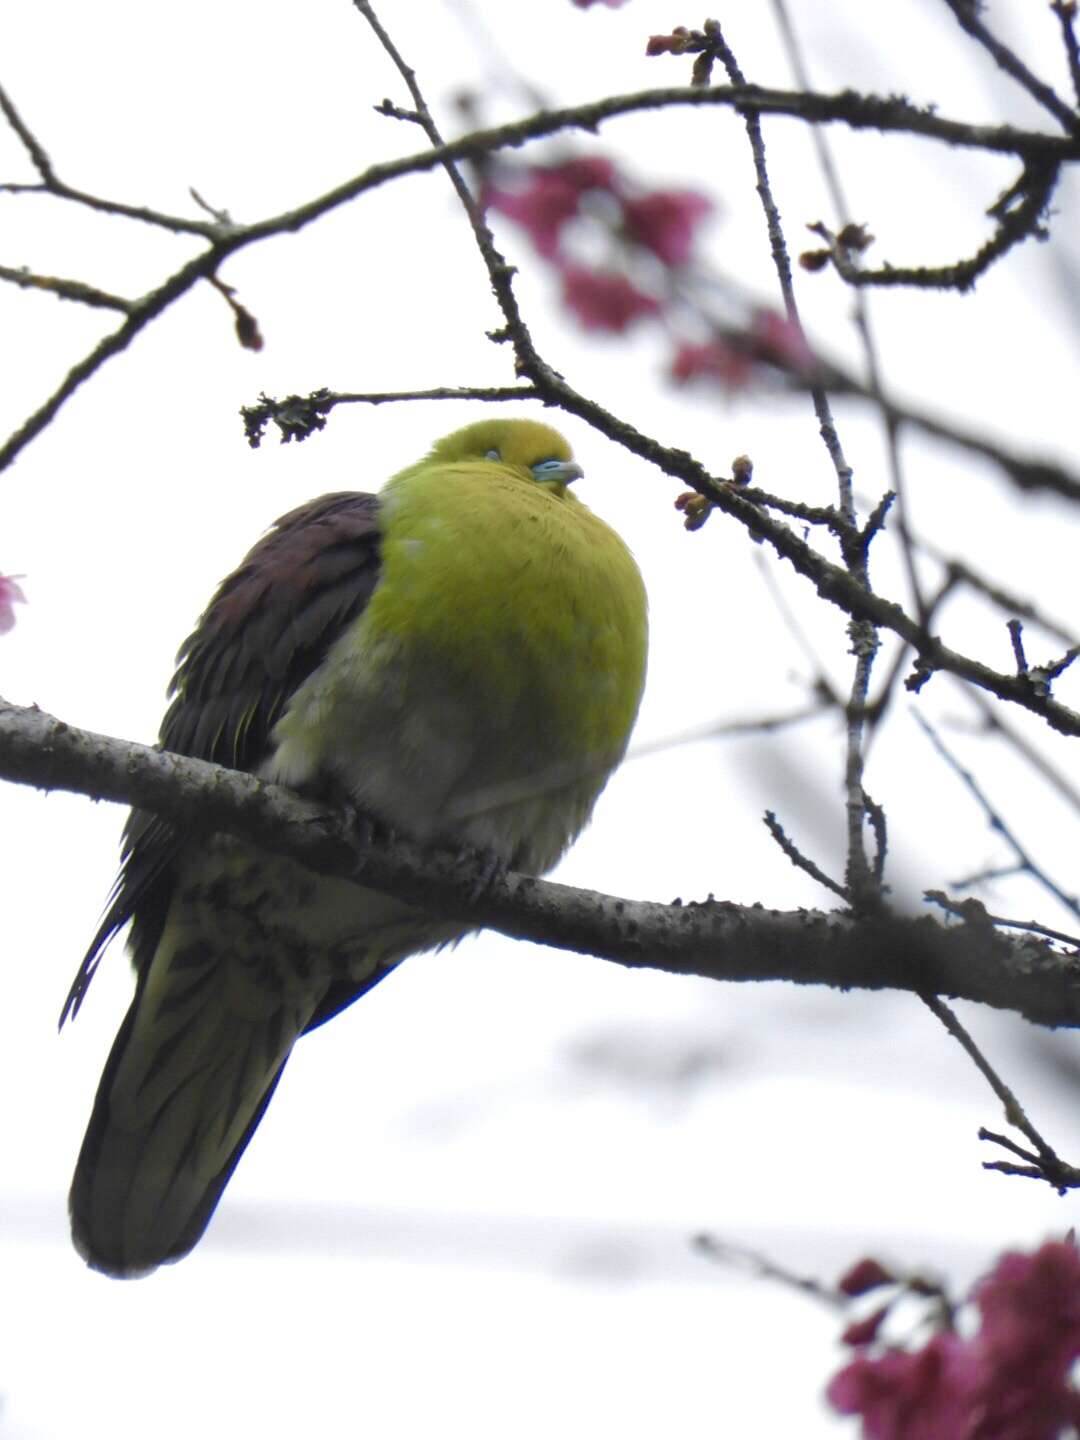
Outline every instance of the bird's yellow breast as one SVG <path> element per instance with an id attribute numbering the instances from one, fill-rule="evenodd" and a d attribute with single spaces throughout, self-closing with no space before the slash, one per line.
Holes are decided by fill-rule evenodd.
<path id="1" fill-rule="evenodd" d="M 429 673 L 432 666 L 450 683 L 467 688 L 495 731 L 517 726 L 539 736 L 541 743 L 599 757 L 623 746 L 637 710 L 644 677 L 646 638 L 644 589 L 636 565 L 619 536 L 569 493 L 556 494 L 493 463 L 438 466 L 400 476 L 384 489 L 383 575 L 362 622 L 367 633 L 401 646 Z"/>

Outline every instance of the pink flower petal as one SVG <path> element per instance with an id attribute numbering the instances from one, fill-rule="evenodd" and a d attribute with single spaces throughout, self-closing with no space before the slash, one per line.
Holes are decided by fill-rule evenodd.
<path id="1" fill-rule="evenodd" d="M 622 333 L 637 320 L 660 309 L 659 301 L 636 288 L 625 276 L 617 272 L 598 271 L 571 265 L 563 268 L 563 298 L 585 329 Z"/>
<path id="2" fill-rule="evenodd" d="M 712 202 L 705 196 L 693 191 L 666 191 L 662 190 L 624 201 L 624 219 L 629 234 L 641 245 L 652 252 L 665 264 L 672 267 L 682 266 L 689 259 L 693 244 L 695 230 L 700 221 L 713 210 Z"/>
<path id="3" fill-rule="evenodd" d="M 17 581 L 17 577 L 0 575 L 0 634 L 8 633 L 15 625 L 14 603 L 27 603 L 25 595 Z"/>

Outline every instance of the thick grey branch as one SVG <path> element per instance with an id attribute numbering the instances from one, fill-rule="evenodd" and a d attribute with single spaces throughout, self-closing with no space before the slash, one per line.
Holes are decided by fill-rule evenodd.
<path id="1" fill-rule="evenodd" d="M 479 899 L 471 900 L 476 868 L 443 851 L 423 851 L 403 841 L 374 845 L 362 854 L 344 819 L 283 789 L 211 764 L 79 730 L 39 710 L 20 708 L 0 700 L 0 777 L 48 790 L 61 789 L 153 809 L 197 831 L 228 830 L 325 873 L 354 877 L 368 885 L 508 935 L 591 954 L 629 966 L 735 981 L 783 980 L 841 988 L 894 989 L 959 997 L 1014 1011 L 1042 1024 L 1080 1024 L 1080 960 L 1033 936 L 1009 937 L 978 920 L 946 926 L 928 916 L 915 919 L 883 915 L 857 919 L 844 912 L 779 912 L 716 901 L 665 904 L 619 898 L 511 873 L 492 882 Z"/>

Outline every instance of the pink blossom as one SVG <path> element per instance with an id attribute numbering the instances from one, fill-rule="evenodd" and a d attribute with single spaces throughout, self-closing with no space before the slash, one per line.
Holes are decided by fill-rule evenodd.
<path id="1" fill-rule="evenodd" d="M 985 1432 L 995 1440 L 1051 1440 L 1066 1422 L 1080 1417 L 1080 1395 L 1067 1384 L 1072 1364 L 1080 1354 L 1080 1254 L 1072 1243 L 1048 1242 L 1030 1255 L 1014 1252 L 1004 1255 L 993 1271 L 978 1284 L 973 1297 L 982 1317 L 976 1342 L 986 1370 L 985 1395 L 988 1413 L 996 1427 Z"/>
<path id="2" fill-rule="evenodd" d="M 851 1297 L 860 1296 L 875 1288 L 894 1283 L 896 1277 L 877 1260 L 870 1258 L 864 1258 L 848 1269 L 838 1282 L 837 1287 L 841 1294 Z"/>
<path id="3" fill-rule="evenodd" d="M 26 597 L 17 581 L 18 577 L 0 575 L 0 634 L 8 633 L 15 625 L 15 617 L 13 607 L 14 603 L 26 603 Z"/>
<path id="4" fill-rule="evenodd" d="M 981 1313 L 980 1343 L 990 1358 L 1024 1366 L 1037 1365 L 1064 1375 L 1080 1353 L 1080 1252 L 1073 1243 L 1048 1241 L 1031 1255 L 1011 1251 L 1003 1255 L 992 1272 L 981 1280 L 972 1296 Z"/>
<path id="5" fill-rule="evenodd" d="M 576 157 L 552 167 L 529 167 L 526 171 L 528 182 L 522 189 L 505 189 L 493 184 L 486 188 L 484 198 L 486 204 L 520 225 L 527 231 L 540 254 L 550 259 L 558 252 L 563 227 L 578 214 L 581 196 L 588 190 L 613 188 L 615 175 L 613 163 L 601 157 Z"/>
<path id="6" fill-rule="evenodd" d="M 748 339 L 758 357 L 775 365 L 779 368 L 802 376 L 815 370 L 818 362 L 798 321 L 770 310 L 758 310 L 748 331 Z"/>
<path id="7" fill-rule="evenodd" d="M 965 1342 L 949 1332 L 936 1335 L 926 1346 L 914 1353 L 893 1348 L 874 1358 L 861 1354 L 838 1373 L 827 1388 L 826 1397 L 839 1413 L 861 1415 L 865 1440 L 975 1440 L 976 1397 L 978 1370 Z"/>
<path id="8" fill-rule="evenodd" d="M 682 54 L 687 47 L 689 39 L 689 33 L 685 27 L 677 27 L 675 31 L 670 34 L 658 34 L 650 36 L 647 44 L 646 57 L 654 57 L 665 53 Z"/>
<path id="9" fill-rule="evenodd" d="M 710 380 L 732 390 L 742 389 L 750 383 L 753 375 L 754 363 L 750 355 L 717 338 L 703 343 L 684 343 L 678 348 L 670 367 L 671 376 L 678 383 L 686 383 L 699 378 Z"/>
<path id="10" fill-rule="evenodd" d="M 556 174 L 581 193 L 591 189 L 617 189 L 617 177 L 614 163 L 603 156 L 590 155 L 573 157 L 562 162 L 557 166 L 550 168 L 550 173 Z"/>
<path id="11" fill-rule="evenodd" d="M 710 341 L 681 344 L 672 362 L 671 375 L 676 382 L 683 383 L 695 379 L 710 380 L 728 389 L 740 389 L 750 384 L 759 365 L 767 364 L 800 376 L 814 372 L 817 362 L 798 324 L 774 312 L 761 310 L 745 329 L 727 336 L 715 335 Z"/>
<path id="12" fill-rule="evenodd" d="M 871 1344 L 876 1338 L 891 1309 L 891 1304 L 885 1304 L 867 1316 L 853 1322 L 846 1328 L 841 1337 L 843 1343 L 855 1348 Z"/>
<path id="13" fill-rule="evenodd" d="M 694 191 L 659 190 L 624 202 L 623 213 L 628 231 L 637 242 L 654 253 L 664 264 L 672 267 L 684 265 L 690 256 L 696 226 L 713 208 L 708 198 Z"/>
<path id="14" fill-rule="evenodd" d="M 1080 1254 L 1072 1243 L 1048 1242 L 1032 1254 L 1008 1253 L 976 1287 L 972 1299 L 979 1313 L 979 1328 L 970 1340 L 943 1330 L 918 1350 L 877 1347 L 877 1354 L 865 1349 L 830 1382 L 826 1396 L 840 1413 L 861 1415 L 865 1440 L 1056 1440 L 1066 1426 L 1080 1424 L 1080 1394 L 1068 1384 L 1072 1364 L 1080 1355 Z M 876 1331 L 855 1343 L 874 1345 Z"/>
<path id="15" fill-rule="evenodd" d="M 617 272 L 592 270 L 581 266 L 567 265 L 562 270 L 564 301 L 587 330 L 604 330 L 622 334 L 635 320 L 660 310 L 659 301 L 636 288 L 625 276 Z"/>
<path id="16" fill-rule="evenodd" d="M 525 228 L 540 254 L 552 259 L 557 252 L 563 226 L 578 213 L 579 193 L 557 178 L 536 172 L 528 187 L 520 191 L 506 191 L 490 185 L 485 191 L 484 203 Z"/>

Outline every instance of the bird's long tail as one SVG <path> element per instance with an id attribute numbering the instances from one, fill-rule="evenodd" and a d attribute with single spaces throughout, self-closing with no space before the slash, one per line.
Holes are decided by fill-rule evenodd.
<path id="1" fill-rule="evenodd" d="M 294 1043 L 311 1016 L 320 994 L 287 991 L 202 939 L 180 946 L 170 942 L 168 928 L 147 974 L 142 979 L 106 1064 L 72 1182 L 70 1208 L 74 1244 L 91 1267 L 118 1278 L 139 1276 L 188 1253 L 201 1236 L 236 1165 L 261 1118 Z"/>

